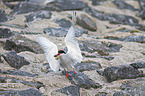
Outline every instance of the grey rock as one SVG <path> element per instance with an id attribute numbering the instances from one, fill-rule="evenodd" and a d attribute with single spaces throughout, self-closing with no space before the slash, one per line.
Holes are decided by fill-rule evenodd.
<path id="1" fill-rule="evenodd" d="M 16 95 L 21 96 L 44 96 L 38 89 L 34 88 L 29 88 L 31 89 L 21 90 L 22 91 L 16 90 L 4 91 L 0 91 L 0 95 L 7 96 L 18 96 Z"/>
<path id="2" fill-rule="evenodd" d="M 54 11 L 70 10 L 80 10 L 86 7 L 87 5 L 88 4 L 82 1 L 76 0 L 54 0 L 53 2 L 49 3 L 46 5 L 44 5 L 40 3 L 41 4 L 30 2 L 18 2 L 20 3 L 16 5 L 13 9 L 13 14 L 22 14 L 32 12 L 36 12 L 41 10 Z"/>
<path id="3" fill-rule="evenodd" d="M 131 5 L 126 3 L 125 1 L 120 0 L 116 0 L 112 2 L 118 7 L 116 8 L 123 9 L 127 9 L 133 11 L 138 11 L 138 9 L 134 8 L 135 7 Z"/>
<path id="4" fill-rule="evenodd" d="M 104 69 L 103 75 L 106 79 L 109 83 L 110 82 L 114 81 L 118 79 L 130 79 L 140 77 L 142 76 L 142 72 L 141 74 L 138 70 L 131 66 L 127 65 L 123 65 L 116 67 L 114 66 L 108 67 Z"/>
<path id="5" fill-rule="evenodd" d="M 6 78 L 5 77 L 1 77 L 0 75 L 0 83 L 6 83 Z"/>
<path id="6" fill-rule="evenodd" d="M 71 26 L 71 22 L 69 20 L 63 19 L 57 19 L 56 18 L 55 23 L 59 24 L 60 27 L 66 28 L 70 28 Z"/>
<path id="7" fill-rule="evenodd" d="M 80 10 L 86 7 L 87 5 L 88 4 L 80 0 L 57 0 L 54 2 L 54 6 L 59 8 L 61 10 Z M 53 3 L 52 2 L 52 4 L 53 4 Z"/>
<path id="8" fill-rule="evenodd" d="M 26 76 L 31 77 L 38 76 L 38 75 L 30 73 L 23 71 L 15 71 L 5 70 L 1 70 L 0 68 L 0 73 L 3 74 L 15 75 Z"/>
<path id="9" fill-rule="evenodd" d="M 125 15 L 122 15 L 118 14 L 120 15 L 116 14 L 105 14 L 101 12 L 96 10 L 89 7 L 85 7 L 87 8 L 84 8 L 84 11 L 88 13 L 92 16 L 98 19 L 105 21 L 110 21 L 110 23 L 121 24 L 125 24 L 132 25 L 132 26 L 137 24 L 138 22 L 138 20 L 133 17 Z"/>
<path id="10" fill-rule="evenodd" d="M 38 43 L 27 38 L 18 34 L 15 34 L 15 35 L 6 40 L 5 44 L 4 45 L 4 49 L 7 50 L 13 50 L 17 52 L 28 51 L 33 52 L 39 54 L 44 53 L 42 48 L 41 47 Z"/>
<path id="11" fill-rule="evenodd" d="M 68 78 L 71 83 L 78 86 L 79 87 L 87 89 L 93 88 L 96 89 L 101 87 L 102 86 L 98 83 L 96 83 L 89 78 L 87 76 L 80 72 L 76 72 L 76 73 L 75 75 L 73 71 L 68 71 L 68 76 L 69 74 Z M 66 74 L 63 70 L 63 74 L 65 75 Z"/>
<path id="12" fill-rule="evenodd" d="M 141 9 L 139 13 L 139 15 L 144 21 L 145 17 L 145 4 L 144 0 L 137 0 L 140 6 L 140 10 Z"/>
<path id="13" fill-rule="evenodd" d="M 25 58 L 20 56 L 15 53 L 17 52 L 11 51 L 10 52 L 2 54 L 2 55 L 5 60 L 10 66 L 14 68 L 19 69 L 24 65 L 28 65 L 31 63 L 29 62 L 26 60 L 25 59 Z"/>
<path id="14" fill-rule="evenodd" d="M 89 49 L 93 49 L 93 52 L 96 51 L 101 55 L 104 56 L 108 56 L 109 54 L 109 52 L 118 52 L 122 46 L 117 44 L 111 43 L 98 42 L 97 40 L 87 40 L 85 41 L 81 41 L 81 43 L 83 43 L 88 46 Z M 90 51 L 88 50 L 87 50 L 88 52 Z"/>
<path id="15" fill-rule="evenodd" d="M 22 14 L 31 12 L 35 12 L 40 10 L 44 8 L 44 6 L 43 5 L 39 5 L 31 3 L 25 2 L 19 2 L 13 9 L 13 14 Z"/>
<path id="16" fill-rule="evenodd" d="M 10 29 L 6 28 L 0 28 L 0 38 L 8 38 L 14 35 L 14 34 Z"/>
<path id="17" fill-rule="evenodd" d="M 38 90 L 40 87 L 44 87 L 44 85 L 42 84 L 30 81 L 26 81 L 14 79 L 11 79 L 11 83 L 21 83 L 25 85 L 26 85 L 37 88 Z"/>
<path id="18" fill-rule="evenodd" d="M 130 64 L 131 66 L 137 69 L 141 68 L 145 68 L 145 62 L 138 62 Z"/>
<path id="19" fill-rule="evenodd" d="M 40 87 L 44 87 L 44 85 L 43 84 L 30 81 L 27 81 L 15 79 L 6 77 L 1 77 L 0 75 L 0 82 L 7 83 L 8 80 L 8 83 L 21 83 L 25 85 L 26 85 L 37 88 L 38 90 Z"/>
<path id="20" fill-rule="evenodd" d="M 80 94 L 79 87 L 74 85 L 66 87 L 65 87 L 58 90 L 55 92 L 60 92 L 65 94 L 69 96 L 80 96 Z"/>
<path id="21" fill-rule="evenodd" d="M 120 90 L 121 88 L 122 90 L 125 94 L 130 94 L 126 96 L 144 96 L 145 92 L 145 78 L 140 78 L 138 79 L 132 80 L 125 83 L 120 86 Z"/>
<path id="22" fill-rule="evenodd" d="M 95 51 L 89 47 L 84 43 L 79 43 L 79 48 L 80 46 L 81 51 L 86 51 L 91 53 Z"/>
<path id="23" fill-rule="evenodd" d="M 32 13 L 26 16 L 27 22 L 36 21 L 34 20 L 41 19 L 50 19 L 52 14 L 50 11 L 40 10 L 42 11 L 37 11 L 39 12 Z"/>
<path id="24" fill-rule="evenodd" d="M 56 28 L 48 27 L 50 28 L 44 28 L 44 32 L 52 36 L 60 37 L 65 36 L 66 36 L 67 32 L 68 32 L 69 28 L 60 27 Z M 76 32 L 75 33 L 76 37 L 79 37 L 83 34 L 87 34 L 88 32 L 88 31 L 84 29 L 76 28 Z"/>
<path id="25" fill-rule="evenodd" d="M 130 42 L 134 42 L 145 43 L 145 36 L 138 35 L 140 36 L 130 35 L 132 36 L 128 36 L 124 38 L 118 39 L 121 41 Z"/>
<path id="26" fill-rule="evenodd" d="M 112 95 L 115 96 L 125 96 L 125 94 L 124 93 L 120 91 L 121 92 L 116 92 Z"/>
<path id="27" fill-rule="evenodd" d="M 115 37 L 111 36 L 108 36 L 104 37 L 105 39 L 116 40 L 127 42 L 132 42 L 145 43 L 145 36 L 137 35 L 139 36 L 132 35 L 122 38 Z"/>
<path id="28" fill-rule="evenodd" d="M 57 11 L 61 10 L 53 5 L 45 5 L 37 4 L 30 2 L 20 2 L 13 8 L 13 12 L 11 13 L 16 14 L 23 14 L 31 12 L 36 12 L 41 10 L 52 11 Z"/>
<path id="29" fill-rule="evenodd" d="M 13 19 L 15 18 L 11 15 L 6 14 L 4 10 L 0 10 L 0 22 L 5 22 Z"/>
<path id="30" fill-rule="evenodd" d="M 55 28 L 51 27 L 47 28 L 44 28 L 44 33 L 49 34 L 47 35 L 59 37 L 66 36 L 68 30 L 66 28 L 60 27 Z"/>
<path id="31" fill-rule="evenodd" d="M 92 5 L 99 5 L 103 3 L 104 1 L 108 1 L 106 0 L 92 0 Z"/>
<path id="32" fill-rule="evenodd" d="M 137 23 L 134 27 L 138 29 L 139 30 L 145 31 L 145 25 L 138 24 Z"/>
<path id="33" fill-rule="evenodd" d="M 52 36 L 60 37 L 65 36 L 66 36 L 68 31 L 71 26 L 71 22 L 69 20 L 63 19 L 55 19 L 57 20 L 53 20 L 58 24 L 59 24 L 60 27 L 55 28 L 57 27 L 53 28 L 54 27 L 44 28 L 44 33 L 46 33 Z M 75 35 L 77 37 L 79 37 L 83 34 L 88 34 L 88 31 L 87 30 L 75 27 L 75 32 L 76 30 Z"/>
<path id="34" fill-rule="evenodd" d="M 100 64 L 101 63 L 95 62 L 85 62 L 81 63 L 78 63 L 74 66 L 76 70 L 82 72 L 83 71 L 87 71 L 101 69 L 102 68 Z"/>
<path id="35" fill-rule="evenodd" d="M 84 57 L 95 58 L 103 58 L 107 60 L 109 60 L 109 61 L 114 59 L 115 58 L 111 56 L 107 56 L 95 55 L 87 55 Z"/>
<path id="36" fill-rule="evenodd" d="M 80 26 L 91 31 L 96 31 L 97 29 L 95 21 L 94 21 L 86 15 L 85 14 L 81 14 L 78 18 L 77 16 L 77 20 L 76 23 Z"/>

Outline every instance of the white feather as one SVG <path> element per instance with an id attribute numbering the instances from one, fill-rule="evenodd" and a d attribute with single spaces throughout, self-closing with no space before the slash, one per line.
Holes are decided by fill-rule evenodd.
<path id="1" fill-rule="evenodd" d="M 65 38 L 65 43 L 68 49 L 67 55 L 69 55 L 71 59 L 72 59 L 74 63 L 79 62 L 83 61 L 82 60 L 82 55 L 80 50 L 79 45 L 76 38 L 75 37 L 75 31 L 76 31 L 74 26 L 72 25 L 68 31 L 68 32 Z"/>
<path id="2" fill-rule="evenodd" d="M 55 56 L 58 52 L 58 49 L 56 45 L 52 42 L 49 41 L 49 40 L 42 36 L 39 36 L 37 40 L 37 41 L 43 49 L 46 56 L 47 61 L 49 62 L 50 68 L 54 71 L 59 71 L 60 66 L 59 61 L 55 59 L 54 54 Z"/>

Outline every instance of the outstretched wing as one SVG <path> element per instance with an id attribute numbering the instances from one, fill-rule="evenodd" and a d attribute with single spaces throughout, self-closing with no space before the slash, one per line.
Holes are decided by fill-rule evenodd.
<path id="1" fill-rule="evenodd" d="M 49 61 L 50 68 L 54 71 L 59 71 L 60 66 L 59 61 L 55 59 L 54 54 L 55 56 L 58 52 L 58 49 L 56 45 L 52 42 L 49 41 L 49 40 L 42 36 L 39 36 L 37 41 L 43 49 L 45 53 L 48 63 Z"/>
<path id="2" fill-rule="evenodd" d="M 68 32 L 65 38 L 65 43 L 68 49 L 68 50 L 67 54 L 71 57 L 74 63 L 79 62 L 83 61 L 82 60 L 82 56 L 81 51 L 79 47 L 79 45 L 76 38 L 75 37 L 75 31 L 76 31 L 74 26 L 72 25 L 68 31 Z"/>

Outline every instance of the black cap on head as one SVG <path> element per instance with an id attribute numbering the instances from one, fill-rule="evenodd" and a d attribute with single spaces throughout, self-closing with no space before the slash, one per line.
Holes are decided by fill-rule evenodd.
<path id="1" fill-rule="evenodd" d="M 62 54 L 62 53 L 66 54 L 65 51 L 61 50 L 60 51 L 59 49 L 58 54 Z"/>

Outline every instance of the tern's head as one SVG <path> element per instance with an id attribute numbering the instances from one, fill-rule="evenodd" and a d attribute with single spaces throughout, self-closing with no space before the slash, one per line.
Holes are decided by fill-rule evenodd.
<path id="1" fill-rule="evenodd" d="M 59 54 L 54 55 L 55 59 L 58 60 L 60 55 L 62 54 L 66 54 L 63 50 L 59 50 L 58 53 Z"/>

